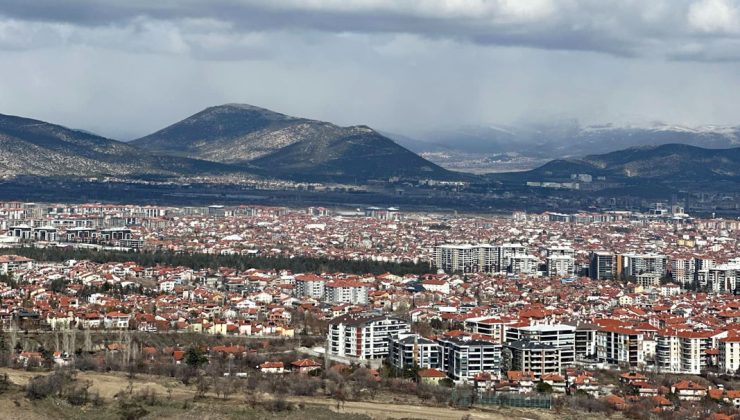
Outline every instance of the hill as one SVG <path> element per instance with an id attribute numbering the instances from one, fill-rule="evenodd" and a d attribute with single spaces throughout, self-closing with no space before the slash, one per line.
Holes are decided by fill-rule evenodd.
<path id="1" fill-rule="evenodd" d="M 480 172 L 502 172 L 519 168 L 532 169 L 552 159 L 568 159 L 600 154 L 637 147 L 670 144 L 684 144 L 713 149 L 724 149 L 740 146 L 740 127 L 726 126 L 711 126 L 689 127 L 656 123 L 623 126 L 612 124 L 582 126 L 572 119 L 547 123 L 524 123 L 513 126 L 468 126 L 451 129 L 447 128 L 419 134 L 414 138 L 392 134 L 394 140 L 424 157 L 447 168 L 465 171 L 474 169 Z"/>
<path id="2" fill-rule="evenodd" d="M 422 158 L 375 131 L 365 126 L 342 127 L 326 122 L 294 117 L 250 105 L 228 104 L 208 108 L 166 128 L 131 142 L 135 146 L 151 152 L 231 164 L 246 165 L 260 173 L 288 179 L 309 180 L 363 181 L 393 177 L 448 179 L 460 176 L 446 170 Z"/>
<path id="3" fill-rule="evenodd" d="M 552 161 L 536 169 L 517 175 L 528 180 L 542 179 L 547 180 L 560 180 L 569 178 L 571 174 L 583 173 L 606 177 L 610 180 L 644 180 L 654 182 L 679 182 L 696 184 L 720 181 L 740 181 L 740 148 L 718 149 L 709 149 L 681 144 L 667 144 L 658 146 L 635 147 L 600 155 L 587 156 L 581 159 L 561 159 Z"/>
<path id="4" fill-rule="evenodd" d="M 242 170 L 221 164 L 171 156 L 158 156 L 145 153 L 125 143 L 109 139 L 86 132 L 27 118 L 0 114 L 0 176 L 4 177 L 21 175 L 44 176 L 97 176 L 101 175 L 122 176 L 178 176 L 187 174 L 236 172 Z"/>

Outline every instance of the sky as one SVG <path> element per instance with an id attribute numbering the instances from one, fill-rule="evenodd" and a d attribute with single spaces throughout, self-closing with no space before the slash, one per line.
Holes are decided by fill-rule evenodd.
<path id="1" fill-rule="evenodd" d="M 288 114 L 330 121 L 342 125 L 365 124 L 385 131 L 415 135 L 439 128 L 473 125 L 510 124 L 576 119 L 583 124 L 657 121 L 691 126 L 740 124 L 740 0 L 189 0 L 0 0 L 0 113 L 31 117 L 124 140 L 146 135 L 209 106 L 235 102 L 265 107 Z"/>

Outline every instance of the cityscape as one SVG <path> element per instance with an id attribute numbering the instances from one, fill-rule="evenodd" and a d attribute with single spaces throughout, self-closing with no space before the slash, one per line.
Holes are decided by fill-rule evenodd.
<path id="1" fill-rule="evenodd" d="M 515 213 L 497 216 L 418 213 L 379 207 L 334 209 L 215 205 L 199 207 L 4 202 L 0 206 L 1 325 L 6 338 L 5 364 L 20 369 L 85 365 L 82 369 L 151 371 L 187 366 L 194 351 L 209 364 L 226 354 L 230 363 L 216 366 L 220 378 L 305 374 L 339 366 L 358 366 L 382 384 L 395 378 L 430 387 L 470 389 L 482 401 L 493 396 L 522 396 L 518 406 L 553 408 L 564 399 L 584 398 L 604 404 L 591 410 L 616 411 L 639 407 L 672 416 L 679 410 L 697 410 L 696 401 L 715 401 L 716 409 L 740 406 L 740 390 L 732 388 L 734 374 L 740 369 L 740 281 L 740 220 L 691 218 L 681 207 L 656 204 L 650 212 L 564 213 Z M 288 347 L 285 352 L 272 353 L 272 342 Z M 178 336 L 199 337 L 188 347 Z"/>
<path id="2" fill-rule="evenodd" d="M 740 0 L 0 0 L 0 420 L 607 420 L 740 420 Z"/>

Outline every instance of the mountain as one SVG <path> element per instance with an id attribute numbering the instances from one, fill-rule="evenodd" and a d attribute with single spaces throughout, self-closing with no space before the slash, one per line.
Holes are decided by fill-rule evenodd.
<path id="1" fill-rule="evenodd" d="M 394 176 L 417 178 L 449 179 L 462 176 L 448 171 L 424 159 L 377 132 L 365 126 L 340 127 L 331 123 L 289 116 L 255 106 L 239 104 L 227 104 L 208 108 L 181 121 L 140 139 L 133 140 L 130 144 L 151 152 L 231 164 L 248 165 L 251 170 L 274 177 L 302 180 L 365 181 L 372 179 L 387 179 Z"/>
<path id="2" fill-rule="evenodd" d="M 659 123 L 623 126 L 612 124 L 581 126 L 574 120 L 565 120 L 549 123 L 529 123 L 512 126 L 469 126 L 452 129 L 435 130 L 407 141 L 408 137 L 392 137 L 402 144 L 410 148 L 421 155 L 447 168 L 463 168 L 465 163 L 478 158 L 488 162 L 489 171 L 498 171 L 506 168 L 506 160 L 502 161 L 501 156 L 518 159 L 521 164 L 534 168 L 546 160 L 577 157 L 607 153 L 611 151 L 643 146 L 656 146 L 664 144 L 684 144 L 707 148 L 721 149 L 740 146 L 740 127 L 724 126 L 711 126 L 689 127 Z"/>
<path id="3" fill-rule="evenodd" d="M 666 145 L 635 147 L 600 155 L 593 155 L 578 159 L 555 160 L 533 170 L 520 174 L 528 179 L 533 180 L 538 178 L 547 180 L 566 179 L 572 174 L 585 173 L 597 176 L 604 176 L 611 180 L 630 180 L 656 182 L 670 181 L 699 183 L 728 180 L 736 182 L 740 180 L 740 147 L 725 149 L 710 149 L 682 144 L 664 144 Z"/>
<path id="4" fill-rule="evenodd" d="M 225 165 L 191 159 L 147 154 L 128 144 L 98 136 L 90 133 L 32 119 L 0 114 L 0 177 L 23 175 L 42 176 L 96 176 L 101 175 L 124 176 L 176 176 L 187 174 L 235 172 L 241 170 Z"/>

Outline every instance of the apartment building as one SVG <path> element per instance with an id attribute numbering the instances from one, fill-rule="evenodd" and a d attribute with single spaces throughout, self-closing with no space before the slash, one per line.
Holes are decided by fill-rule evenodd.
<path id="1" fill-rule="evenodd" d="M 332 319 L 329 323 L 329 329 L 327 337 L 329 354 L 341 356 L 355 357 L 362 359 L 375 359 L 389 356 L 390 339 L 402 333 L 410 333 L 410 325 L 407 321 L 394 317 L 369 313 L 351 313 Z"/>
<path id="2" fill-rule="evenodd" d="M 296 275 L 294 282 L 294 295 L 297 297 L 307 297 L 321 299 L 325 297 L 325 288 L 327 280 L 314 274 Z"/>
<path id="3" fill-rule="evenodd" d="M 564 277 L 573 275 L 575 268 L 575 260 L 572 256 L 566 255 L 552 255 L 547 257 L 546 261 L 547 267 L 547 275 L 550 277 Z"/>
<path id="4" fill-rule="evenodd" d="M 656 367 L 663 372 L 693 374 L 700 374 L 706 367 L 706 351 L 714 346 L 718 334 L 711 330 L 701 331 L 670 331 L 664 330 L 657 333 L 656 338 L 656 349 L 655 353 L 656 361 Z"/>
<path id="5" fill-rule="evenodd" d="M 600 327 L 596 334 L 596 348 L 597 360 L 608 363 L 622 366 L 637 367 L 641 367 L 645 365 L 643 345 L 643 333 L 629 328 L 616 326 Z"/>
<path id="6" fill-rule="evenodd" d="M 692 257 L 683 257 L 681 258 L 671 258 L 670 265 L 671 275 L 673 282 L 684 285 L 692 283 L 694 281 L 696 272 L 696 260 Z"/>
<path id="7" fill-rule="evenodd" d="M 495 343 L 502 344 L 505 342 L 507 326 L 516 323 L 518 320 L 514 318 L 498 317 L 477 317 L 466 319 L 464 325 L 465 331 L 475 334 L 479 334 L 487 336 L 492 341 Z"/>
<path id="8" fill-rule="evenodd" d="M 369 288 L 368 284 L 357 281 L 347 280 L 338 280 L 332 282 L 326 283 L 324 287 L 325 291 L 325 301 L 330 303 L 337 304 L 346 303 L 360 305 L 368 304 L 368 298 Z"/>
<path id="9" fill-rule="evenodd" d="M 532 372 L 537 380 L 540 380 L 543 376 L 551 374 L 559 374 L 562 369 L 562 349 L 553 345 L 526 339 L 515 341 L 505 345 L 511 351 L 512 357 L 511 370 L 526 372 Z"/>
<path id="10" fill-rule="evenodd" d="M 522 327 L 511 327 L 507 328 L 506 337 L 506 341 L 510 343 L 515 341 L 526 340 L 551 345 L 557 347 L 560 351 L 560 359 L 563 366 L 571 366 L 575 361 L 575 347 L 576 327 L 571 325 L 563 324 L 555 324 L 553 325 L 542 324 Z"/>
<path id="11" fill-rule="evenodd" d="M 20 269 L 26 269 L 31 270 L 34 266 L 34 260 L 24 257 L 13 255 L 0 255 L 0 275 L 5 275 L 13 271 Z"/>
<path id="12" fill-rule="evenodd" d="M 490 245 L 452 244 L 439 245 L 434 247 L 434 263 L 435 267 L 449 273 L 453 273 L 457 272 L 468 273 L 483 271 L 480 266 L 480 259 L 482 254 L 486 248 L 490 248 Z"/>
<path id="13" fill-rule="evenodd" d="M 390 338 L 389 356 L 388 361 L 395 369 L 403 369 L 415 367 L 422 369 L 438 369 L 441 364 L 441 349 L 439 344 L 433 340 L 427 339 L 416 334 L 399 333 L 398 336 Z"/>
<path id="14" fill-rule="evenodd" d="M 653 254 L 623 254 L 616 257 L 617 266 L 616 273 L 618 277 L 623 277 L 634 278 L 642 274 L 655 274 L 659 276 L 665 275 L 667 271 L 667 257 L 663 255 Z"/>
<path id="15" fill-rule="evenodd" d="M 501 367 L 501 345 L 487 340 L 475 339 L 470 336 L 460 336 L 451 338 L 443 337 L 437 340 L 441 348 L 441 364 L 440 368 L 444 371 L 454 380 L 459 381 L 470 380 L 480 373 L 488 373 L 499 376 Z"/>
<path id="16" fill-rule="evenodd" d="M 710 289 L 716 293 L 733 293 L 738 285 L 738 277 L 740 277 L 740 259 L 736 259 L 724 264 L 720 264 L 706 270 L 704 270 L 706 282 Z"/>
<path id="17" fill-rule="evenodd" d="M 730 374 L 735 374 L 740 368 L 740 336 L 732 336 L 720 339 L 718 344 L 719 352 L 718 363 L 720 372 Z"/>
<path id="18" fill-rule="evenodd" d="M 592 252 L 589 257 L 589 275 L 592 279 L 599 280 L 611 280 L 615 278 L 616 257 L 613 253 L 602 251 L 598 251 L 596 252 Z"/>

